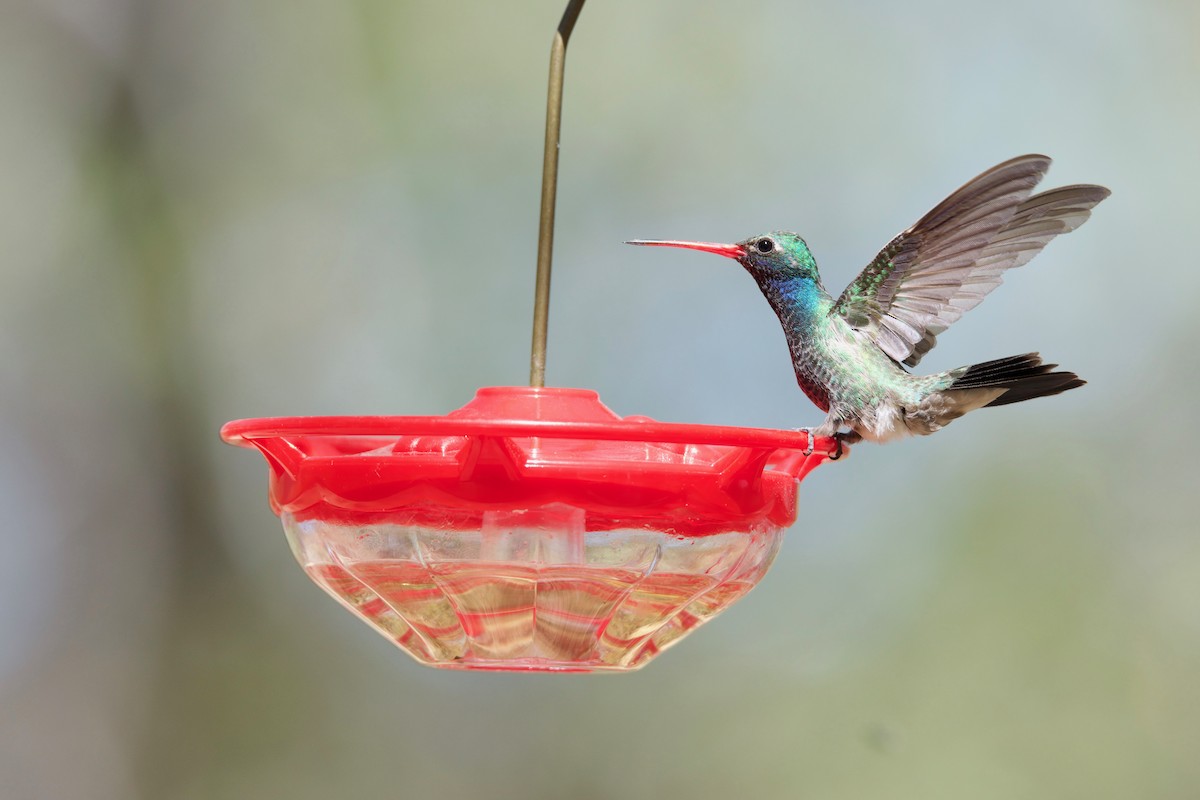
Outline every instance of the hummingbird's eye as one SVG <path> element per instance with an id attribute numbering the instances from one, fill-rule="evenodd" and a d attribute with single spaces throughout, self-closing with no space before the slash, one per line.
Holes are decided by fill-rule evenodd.
<path id="1" fill-rule="evenodd" d="M 760 239 L 755 243 L 755 247 L 759 253 L 766 254 L 772 252 L 775 248 L 775 244 L 772 239 L 765 237 Z"/>

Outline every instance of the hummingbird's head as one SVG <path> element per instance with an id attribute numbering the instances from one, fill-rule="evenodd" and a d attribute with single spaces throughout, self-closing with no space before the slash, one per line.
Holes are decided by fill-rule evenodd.
<path id="1" fill-rule="evenodd" d="M 737 244 L 744 253 L 737 259 L 760 283 L 764 280 L 804 278 L 814 281 L 819 281 L 816 263 L 805 241 L 795 233 L 783 231 L 775 231 L 748 239 Z"/>
<path id="2" fill-rule="evenodd" d="M 762 285 L 789 280 L 806 279 L 819 284 L 819 276 L 815 260 L 803 239 L 795 233 L 783 231 L 776 231 L 755 236 L 734 244 L 724 244 L 670 240 L 632 240 L 626 243 L 638 245 L 678 247 L 714 253 L 736 260 Z"/>

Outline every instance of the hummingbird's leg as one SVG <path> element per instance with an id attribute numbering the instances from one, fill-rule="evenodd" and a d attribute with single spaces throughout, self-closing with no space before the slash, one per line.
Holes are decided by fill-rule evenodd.
<path id="1" fill-rule="evenodd" d="M 841 427 L 842 421 L 838 418 L 832 415 L 827 416 L 824 422 L 815 428 L 811 428 L 805 429 L 809 435 L 808 447 L 805 455 L 812 455 L 814 444 L 816 438 L 820 438 L 835 437 L 839 435 L 837 430 Z"/>
<path id="2" fill-rule="evenodd" d="M 807 444 L 803 454 L 810 457 L 814 451 L 815 440 L 818 438 L 837 437 L 842 436 L 838 432 L 841 422 L 836 419 L 827 418 L 823 423 L 815 428 L 809 427 L 803 427 L 795 430 L 807 433 Z M 855 439 L 847 443 L 852 443 L 859 440 Z M 840 455 L 840 442 L 838 454 Z"/>

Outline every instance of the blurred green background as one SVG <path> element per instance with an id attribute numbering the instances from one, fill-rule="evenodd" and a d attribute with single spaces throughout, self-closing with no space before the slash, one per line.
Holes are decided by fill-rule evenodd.
<path id="1" fill-rule="evenodd" d="M 1084 391 L 976 415 L 931 438 L 857 450 L 804 483 L 799 519 L 769 577 L 749 597 L 640 673 L 614 678 L 445 673 L 420 667 L 327 599 L 297 568 L 266 502 L 262 459 L 219 443 L 219 424 L 240 416 L 445 412 L 469 400 L 476 386 L 523 383 L 527 368 L 547 53 L 564 0 L 513 3 L 221 0 L 17 0 L 0 5 L 0 487 L 6 515 L 0 571 L 0 798 L 320 798 L 335 797 L 1194 798 L 1200 795 L 1200 557 L 1195 516 L 1200 276 L 1193 237 L 1200 210 L 1200 6 L 1193 2 L 832 3 L 591 1 L 581 16 L 568 59 L 548 383 L 595 388 L 615 411 L 678 421 L 793 427 L 821 419 L 795 385 L 777 322 L 743 271 L 709 256 L 622 247 L 632 236 L 730 240 L 775 227 L 803 232 L 837 292 L 890 237 L 979 170 L 1026 151 L 1057 157 L 1047 185 L 1097 181 L 1114 189 L 1086 227 L 1057 242 L 955 327 L 922 366 L 932 370 L 1037 349 L 1091 381 Z"/>

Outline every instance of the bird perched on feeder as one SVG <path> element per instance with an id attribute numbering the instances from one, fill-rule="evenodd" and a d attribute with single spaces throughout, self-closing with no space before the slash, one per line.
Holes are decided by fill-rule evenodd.
<path id="1" fill-rule="evenodd" d="M 632 240 L 629 244 L 690 248 L 734 258 L 751 274 L 783 325 L 799 386 L 827 415 L 823 424 L 808 431 L 811 437 L 834 436 L 849 445 L 862 439 L 885 442 L 908 435 L 929 435 L 971 410 L 1061 393 L 1086 383 L 1072 372 L 1059 371 L 1032 352 L 922 376 L 908 372 L 937 343 L 935 338 L 1000 284 L 1005 271 L 1026 264 L 1055 236 L 1078 228 L 1110 191 L 1097 185 L 1072 185 L 1032 195 L 1052 161 L 1043 155 L 1025 155 L 991 168 L 963 186 L 891 241 L 836 300 L 823 287 L 815 259 L 803 239 L 792 232 L 775 231 L 732 244 L 659 240 Z"/>

